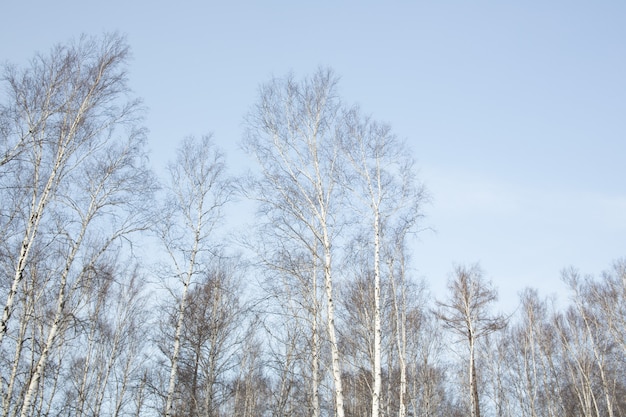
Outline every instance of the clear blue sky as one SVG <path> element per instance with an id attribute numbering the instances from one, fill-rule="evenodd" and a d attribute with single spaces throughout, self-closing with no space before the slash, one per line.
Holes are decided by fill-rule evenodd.
<path id="1" fill-rule="evenodd" d="M 227 151 L 230 165 L 236 170 L 246 163 L 235 147 L 241 136 L 241 119 L 256 97 L 258 85 L 273 75 L 307 75 L 320 66 L 330 66 L 341 76 L 340 93 L 349 102 L 356 102 L 376 119 L 389 122 L 397 134 L 411 144 L 433 201 L 427 209 L 426 224 L 437 231 L 423 233 L 414 253 L 414 265 L 439 293 L 454 263 L 480 263 L 506 303 L 515 303 L 518 290 L 531 285 L 545 294 L 562 289 L 559 278 L 561 268 L 577 265 L 583 273 L 598 273 L 626 252 L 626 1 L 546 1 L 243 1 L 3 1 L 0 17 L 0 60 L 23 64 L 37 51 L 47 52 L 54 43 L 64 42 L 83 33 L 94 34 L 116 30 L 126 34 L 134 55 L 130 70 L 131 85 L 150 110 L 147 120 L 155 169 L 163 165 L 183 136 L 214 132 L 217 142 Z"/>

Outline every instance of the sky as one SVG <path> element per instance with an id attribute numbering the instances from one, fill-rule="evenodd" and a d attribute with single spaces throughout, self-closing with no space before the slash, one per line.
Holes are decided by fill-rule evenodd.
<path id="1" fill-rule="evenodd" d="M 425 208 L 424 229 L 411 251 L 415 274 L 426 280 L 437 297 L 445 297 L 445 285 L 455 265 L 479 264 L 497 289 L 505 309 L 515 308 L 518 293 L 526 287 L 537 288 L 542 295 L 564 296 L 560 270 L 573 265 L 582 273 L 597 275 L 626 254 L 626 1 L 368 1 L 132 1 L 4 1 L 0 17 L 0 61 L 23 65 L 37 52 L 47 53 L 54 44 L 64 43 L 83 34 L 95 35 L 115 31 L 125 34 L 134 54 L 130 64 L 130 85 L 146 106 L 152 164 L 159 172 L 184 136 L 212 133 L 234 171 L 244 169 L 250 161 L 238 150 L 244 116 L 258 96 L 258 86 L 274 76 L 307 76 L 320 67 L 330 67 L 340 76 L 339 93 L 346 102 L 354 103 L 377 120 L 389 123 L 396 135 L 409 143 L 432 201 Z"/>

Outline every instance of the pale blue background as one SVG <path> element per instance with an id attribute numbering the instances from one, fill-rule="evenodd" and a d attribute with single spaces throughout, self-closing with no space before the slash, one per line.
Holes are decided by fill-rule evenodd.
<path id="1" fill-rule="evenodd" d="M 522 287 L 535 286 L 544 294 L 561 290 L 560 270 L 573 264 L 584 273 L 598 273 L 626 254 L 626 1 L 389 1 L 239 1 L 207 2 L 109 1 L 3 1 L 0 10 L 0 59 L 23 65 L 36 51 L 47 52 L 54 43 L 65 42 L 81 33 L 96 34 L 116 30 L 126 33 L 134 54 L 130 70 L 131 85 L 150 110 L 147 120 L 155 169 L 161 168 L 183 136 L 213 132 L 235 172 L 244 168 L 247 162 L 237 149 L 243 116 L 256 97 L 258 85 L 273 75 L 312 73 L 318 66 L 332 66 L 341 77 L 340 93 L 348 102 L 356 102 L 376 119 L 390 122 L 397 135 L 410 141 L 433 199 L 424 224 L 437 230 L 423 233 L 413 255 L 414 265 L 439 296 L 453 264 L 479 262 L 499 289 L 503 303 L 513 306 Z"/>

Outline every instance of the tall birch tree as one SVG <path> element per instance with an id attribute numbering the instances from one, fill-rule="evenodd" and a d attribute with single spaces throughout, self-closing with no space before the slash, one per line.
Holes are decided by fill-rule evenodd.
<path id="1" fill-rule="evenodd" d="M 51 202 L 59 198 L 71 199 L 66 189 L 73 174 L 80 172 L 107 146 L 111 146 L 122 126 L 130 128 L 140 120 L 140 102 L 129 97 L 126 72 L 126 65 L 130 52 L 123 37 L 112 33 L 101 39 L 82 37 L 77 42 L 55 46 L 49 55 L 38 54 L 30 63 L 30 67 L 5 66 L 3 79 L 8 91 L 6 103 L 2 103 L 0 111 L 3 121 L 2 175 L 0 179 L 5 200 L 17 203 L 18 213 L 10 211 L 10 206 L 3 206 L 3 231 L 12 230 L 10 240 L 21 240 L 15 247 L 16 255 L 11 257 L 13 264 L 12 276 L 0 321 L 0 344 L 8 331 L 17 293 L 34 246 L 37 241 L 42 220 L 51 209 Z M 143 142 L 143 131 L 135 129 L 130 134 L 129 151 L 139 151 Z M 100 171 L 94 181 L 111 180 L 112 172 Z"/>
<path id="2" fill-rule="evenodd" d="M 4 392 L 20 392 L 19 397 L 2 399 L 24 416 L 41 411 L 44 397 L 55 393 L 54 389 L 45 390 L 41 387 L 47 365 L 53 361 L 65 342 L 64 335 L 78 307 L 78 293 L 102 258 L 124 246 L 132 233 L 146 229 L 150 223 L 148 203 L 155 188 L 154 178 L 146 167 L 145 132 L 140 125 L 142 111 L 139 101 L 131 97 L 127 84 L 126 65 L 130 51 L 123 37 L 108 33 L 100 38 L 81 37 L 78 41 L 54 47 L 49 55 L 38 54 L 25 69 L 8 66 L 3 80 L 8 87 L 7 103 L 2 105 L 2 130 L 11 137 L 4 142 L 0 191 L 5 202 L 17 203 L 2 205 L 2 224 L 5 270 L 10 271 L 5 293 L 6 297 L 0 322 L 0 348 L 5 349 L 6 336 L 16 327 L 18 337 L 25 336 L 23 320 L 32 321 L 30 314 L 13 315 L 18 308 L 31 308 L 19 302 L 34 299 L 20 292 L 25 290 L 24 279 L 27 274 L 36 274 L 40 290 L 53 299 L 38 324 L 40 331 L 30 353 L 28 375 L 20 389 L 14 386 Z M 19 349 L 26 348 L 20 339 L 16 341 L 14 359 L 19 360 Z M 44 248 L 48 256 L 33 257 Z M 17 382 L 12 378 L 7 386 Z"/>
<path id="3" fill-rule="evenodd" d="M 382 338 L 381 287 L 384 273 L 390 279 L 391 271 L 385 269 L 398 254 L 398 249 L 403 250 L 407 234 L 411 232 L 421 215 L 421 207 L 425 197 L 424 189 L 418 183 L 410 150 L 393 133 L 389 125 L 377 122 L 361 114 L 357 107 L 345 113 L 345 133 L 342 137 L 342 148 L 352 168 L 345 177 L 344 186 L 352 192 L 351 207 L 365 231 L 358 234 L 358 240 L 369 242 L 368 258 L 372 260 L 370 266 L 372 274 L 373 299 L 374 305 L 372 313 L 373 347 L 372 380 L 372 417 L 378 417 L 381 408 L 382 366 Z M 396 329 L 384 329 L 390 334 Z M 402 384 L 401 389 L 406 390 L 406 384 Z M 401 354 L 401 340 L 398 346 Z"/>
<path id="4" fill-rule="evenodd" d="M 336 91 L 337 77 L 329 70 L 320 69 L 311 77 L 298 81 L 292 75 L 282 79 L 274 79 L 260 88 L 259 99 L 246 118 L 246 132 L 243 142 L 243 149 L 257 160 L 259 175 L 249 181 L 247 192 L 250 197 L 260 202 L 260 213 L 262 221 L 271 221 L 286 231 L 309 255 L 311 261 L 318 265 L 323 277 L 326 311 L 326 329 L 331 352 L 331 364 L 336 416 L 344 417 L 341 361 L 335 323 L 334 260 L 338 226 L 340 222 L 338 177 L 342 168 L 338 136 L 338 128 L 340 104 Z M 312 387 L 314 393 L 318 387 Z"/>
<path id="5" fill-rule="evenodd" d="M 176 296 L 178 303 L 174 328 L 173 343 L 170 354 L 170 371 L 165 396 L 164 415 L 168 417 L 172 415 L 172 408 L 175 398 L 183 330 L 187 312 L 188 294 L 199 274 L 207 273 L 207 261 L 218 252 L 214 234 L 216 227 L 222 219 L 223 209 L 232 196 L 232 188 L 227 181 L 223 154 L 217 149 L 210 136 L 204 136 L 199 139 L 192 137 L 185 138 L 179 145 L 175 161 L 171 162 L 168 167 L 169 174 L 168 195 L 164 210 L 165 218 L 157 233 L 169 257 L 168 276 L 174 278 L 177 287 L 171 290 L 180 294 Z"/>

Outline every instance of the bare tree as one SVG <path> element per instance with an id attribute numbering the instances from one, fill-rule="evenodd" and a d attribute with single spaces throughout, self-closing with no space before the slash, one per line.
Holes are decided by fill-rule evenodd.
<path id="1" fill-rule="evenodd" d="M 239 366 L 237 368 L 237 375 L 231 382 L 232 393 L 231 400 L 231 408 L 226 410 L 226 414 L 247 417 L 265 416 L 270 408 L 267 399 L 271 397 L 270 382 L 266 374 L 266 369 L 264 365 L 263 348 L 266 343 L 261 337 L 261 333 L 257 330 L 260 326 L 259 317 L 255 316 L 247 327 L 242 346 L 238 353 Z"/>
<path id="2" fill-rule="evenodd" d="M 260 286 L 263 292 L 259 306 L 263 312 L 261 322 L 266 332 L 268 361 L 277 389 L 273 397 L 274 414 L 281 414 L 285 408 L 294 407 L 302 409 L 306 406 L 312 415 L 319 416 L 321 411 L 320 389 L 321 373 L 321 351 L 326 339 L 323 332 L 323 276 L 319 258 L 311 250 L 317 249 L 305 247 L 301 244 L 307 235 L 312 242 L 314 238 L 303 225 L 296 222 L 290 222 L 279 213 L 273 213 L 269 221 L 261 220 L 257 225 L 255 236 L 244 244 L 252 250 L 260 267 Z M 304 396 L 301 391 L 305 384 L 307 392 Z"/>
<path id="3" fill-rule="evenodd" d="M 395 237 L 387 250 L 386 256 L 389 275 L 389 281 L 391 297 L 391 322 L 395 324 L 391 330 L 397 354 L 399 371 L 399 389 L 397 398 L 398 408 L 398 417 L 405 417 L 407 413 L 408 393 L 408 329 L 408 316 L 412 308 L 408 300 L 410 287 L 407 269 L 406 236 L 412 223 L 406 222 L 394 232 Z M 414 311 L 425 308 L 421 305 L 413 306 Z"/>
<path id="4" fill-rule="evenodd" d="M 150 222 L 147 204 L 154 190 L 154 180 L 145 165 L 145 132 L 138 124 L 141 114 L 138 101 L 129 97 L 125 68 L 129 50 L 122 36 L 114 34 L 97 39 L 84 37 L 73 44 L 56 46 L 48 56 L 38 55 L 26 69 L 7 67 L 4 79 L 9 88 L 8 101 L 2 112 L 11 122 L 10 135 L 18 135 L 19 157 L 4 159 L 1 193 L 11 202 L 27 202 L 16 206 L 3 217 L 5 264 L 12 277 L 7 284 L 7 296 L 0 322 L 0 344 L 3 348 L 12 323 L 17 325 L 18 335 L 24 335 L 24 320 L 32 321 L 32 316 L 23 310 L 19 320 L 11 320 L 17 308 L 29 308 L 31 296 L 19 293 L 25 289 L 24 278 L 27 273 L 38 275 L 37 280 L 54 299 L 40 321 L 35 349 L 31 349 L 30 369 L 14 409 L 24 416 L 44 411 L 42 397 L 56 392 L 57 373 L 51 371 L 53 388 L 40 390 L 46 367 L 60 357 L 66 331 L 77 308 L 77 295 L 93 269 L 104 256 L 126 244 L 131 233 L 146 229 Z M 14 359 L 19 360 L 18 351 L 26 346 L 18 340 Z M 3 153 L 16 155 L 14 146 Z M 41 256 L 44 247 L 48 256 Z M 3 392 L 16 392 L 12 388 Z M 15 304 L 23 300 L 26 304 Z"/>
<path id="5" fill-rule="evenodd" d="M 266 260 L 265 265 L 270 267 L 263 283 L 263 288 L 267 296 L 264 306 L 265 316 L 263 322 L 266 333 L 270 367 L 276 378 L 275 382 L 277 387 L 274 397 L 273 406 L 275 415 L 291 414 L 287 410 L 308 410 L 312 416 L 319 416 L 321 411 L 320 389 L 321 371 L 321 355 L 323 335 L 320 328 L 322 319 L 322 302 L 318 288 L 321 280 L 318 276 L 320 272 L 316 261 L 305 253 L 301 253 L 295 248 L 291 253 L 277 254 L 276 262 L 271 265 Z"/>
<path id="6" fill-rule="evenodd" d="M 135 264 L 123 269 L 114 258 L 98 265 L 78 296 L 84 299 L 76 313 L 74 328 L 77 336 L 70 344 L 71 348 L 64 368 L 67 369 L 64 383 L 60 390 L 65 394 L 64 407 L 76 416 L 95 414 L 116 416 L 128 411 L 126 405 L 133 393 L 133 385 L 140 377 L 138 370 L 143 362 L 141 358 L 147 334 L 147 324 L 142 321 L 147 315 L 144 282 L 140 272 Z"/>
<path id="7" fill-rule="evenodd" d="M 425 199 L 424 188 L 417 183 L 411 151 L 392 133 L 390 126 L 376 122 L 362 115 L 355 107 L 345 114 L 344 118 L 346 122 L 345 133 L 342 137 L 342 147 L 352 168 L 345 177 L 346 181 L 344 186 L 352 191 L 355 203 L 350 204 L 367 231 L 359 233 L 358 240 L 362 242 L 369 242 L 371 263 L 373 294 L 372 329 L 373 333 L 372 394 L 372 417 L 378 417 L 381 405 L 382 363 L 381 286 L 385 265 L 392 261 L 391 257 L 399 254 L 398 249 L 403 247 L 407 234 L 411 232 L 421 215 L 421 206 Z M 384 250 L 388 246 L 397 250 Z M 387 254 L 388 260 L 382 259 Z M 390 334 L 394 329 L 387 329 Z"/>
<path id="8" fill-rule="evenodd" d="M 11 191 L 11 198 L 15 198 L 16 190 L 21 201 L 28 201 L 19 208 L 26 208 L 27 212 L 6 216 L 13 221 L 23 219 L 15 232 L 22 235 L 17 256 L 13 257 L 13 277 L 0 321 L 0 345 L 8 329 L 16 295 L 33 247 L 37 240 L 42 220 L 49 209 L 50 201 L 67 186 L 72 174 L 84 169 L 85 163 L 89 161 L 113 140 L 115 129 L 125 125 L 131 127 L 138 119 L 139 102 L 135 100 L 123 101 L 128 92 L 125 69 L 129 50 L 123 38 L 116 34 L 104 36 L 102 40 L 83 38 L 76 44 L 56 46 L 49 56 L 39 55 L 32 60 L 29 68 L 6 67 L 4 80 L 8 87 L 10 101 L 1 109 L 11 126 L 2 154 L 10 156 L 3 158 L 5 172 L 2 177 L 3 189 Z M 133 151 L 137 151 L 142 143 L 141 131 L 131 132 Z M 15 159 L 18 149 L 21 156 Z"/>
<path id="9" fill-rule="evenodd" d="M 526 288 L 520 295 L 521 304 L 517 321 L 507 328 L 506 333 L 500 338 L 502 346 L 498 347 L 497 356 L 502 363 L 499 368 L 502 374 L 498 376 L 506 388 L 505 393 L 509 397 L 506 401 L 511 415 L 535 417 L 542 415 L 553 417 L 564 415 L 565 411 L 561 390 L 564 374 L 560 366 L 559 340 L 552 321 L 549 300 L 540 298 L 538 291 Z"/>
<path id="10" fill-rule="evenodd" d="M 241 269 L 239 263 L 231 260 L 225 260 L 220 262 L 204 275 L 198 278 L 195 285 L 189 292 L 182 333 L 177 383 L 176 389 L 178 398 L 173 407 L 172 413 L 176 415 L 213 416 L 220 415 L 220 411 L 230 401 L 233 394 L 230 388 L 231 374 L 238 371 L 238 358 L 244 345 L 244 338 L 251 333 L 246 331 L 248 307 L 240 297 L 245 291 L 236 269 Z M 173 316 L 172 320 L 177 320 L 177 316 Z"/>
<path id="11" fill-rule="evenodd" d="M 437 301 L 438 308 L 437 315 L 445 327 L 467 341 L 469 353 L 468 380 L 471 417 L 480 417 L 479 392 L 476 371 L 476 344 L 478 339 L 503 328 L 505 324 L 504 318 L 498 315 L 494 316 L 489 314 L 489 307 L 497 298 L 497 293 L 482 279 L 482 272 L 478 266 L 467 267 L 456 267 L 453 278 L 449 281 L 448 288 L 450 292 L 448 302 Z"/>
<path id="12" fill-rule="evenodd" d="M 170 359 L 171 367 L 165 398 L 164 415 L 168 417 L 172 414 L 182 341 L 182 336 L 188 309 L 188 296 L 190 288 L 198 276 L 207 272 L 206 266 L 210 256 L 217 253 L 217 243 L 212 238 L 216 227 L 222 218 L 224 205 L 229 201 L 232 195 L 232 190 L 227 181 L 223 156 L 216 148 L 210 136 L 205 136 L 199 139 L 188 137 L 179 146 L 176 160 L 169 164 L 170 181 L 168 186 L 169 196 L 164 210 L 165 218 L 158 233 L 170 260 L 168 276 L 174 277 L 181 286 L 174 328 L 173 344 Z"/>
<path id="13" fill-rule="evenodd" d="M 558 317 L 557 326 L 562 344 L 568 354 L 572 380 L 572 387 L 576 392 L 580 402 L 580 406 L 586 415 L 605 415 L 612 417 L 616 414 L 616 389 L 620 385 L 618 376 L 613 371 L 617 365 L 613 360 L 616 356 L 617 343 L 612 339 L 609 316 L 605 316 L 606 311 L 613 308 L 607 305 L 607 300 L 598 296 L 605 284 L 594 281 L 591 276 L 583 278 L 575 269 L 571 268 L 563 272 L 563 279 L 569 286 L 573 294 L 572 298 L 573 304 L 563 315 Z"/>
<path id="14" fill-rule="evenodd" d="M 340 220 L 337 182 L 341 165 L 337 129 L 339 110 L 339 102 L 336 96 L 336 78 L 330 70 L 319 70 L 311 78 L 297 81 L 292 77 L 275 79 L 261 87 L 259 100 L 246 119 L 247 132 L 243 142 L 244 149 L 257 160 L 260 171 L 259 178 L 249 181 L 247 194 L 261 203 L 261 214 L 295 239 L 319 267 L 323 276 L 326 310 L 326 326 L 331 352 L 331 365 L 334 388 L 335 409 L 338 417 L 343 417 L 344 413 L 341 363 L 335 326 L 335 312 L 333 260 L 337 226 Z M 314 393 L 318 387 L 312 387 Z"/>

